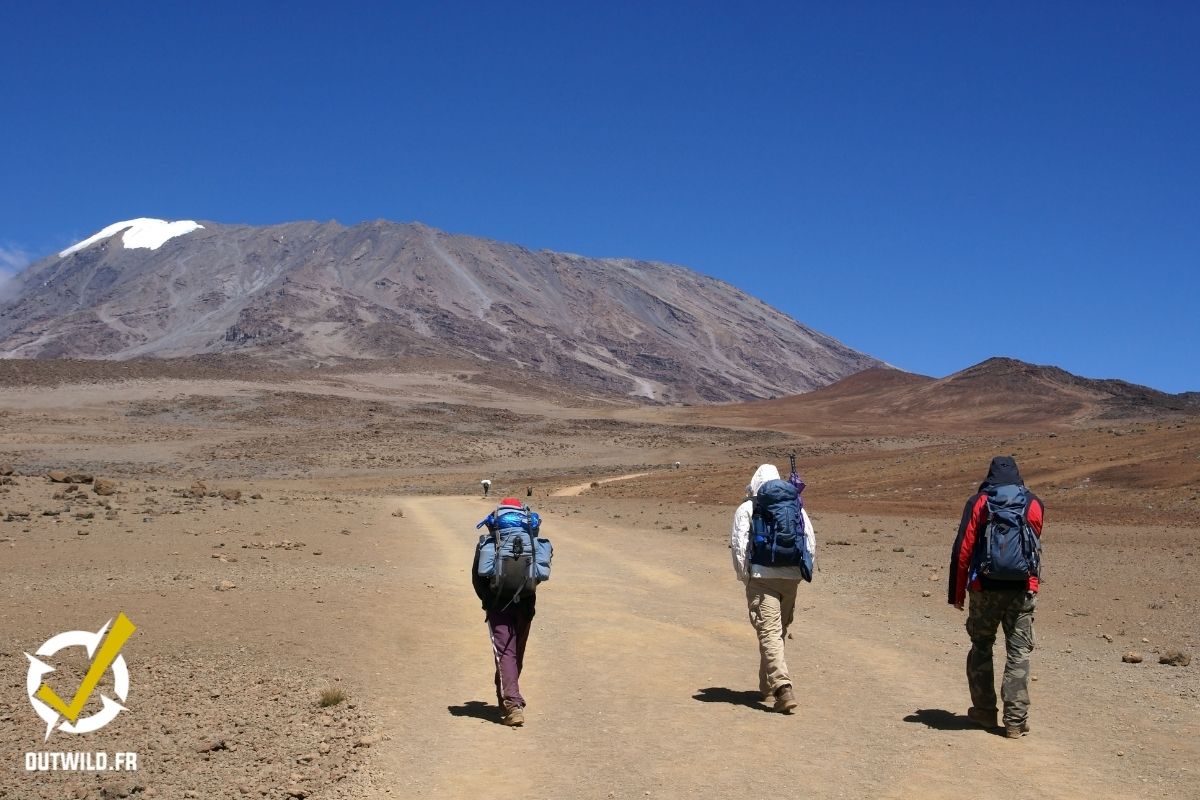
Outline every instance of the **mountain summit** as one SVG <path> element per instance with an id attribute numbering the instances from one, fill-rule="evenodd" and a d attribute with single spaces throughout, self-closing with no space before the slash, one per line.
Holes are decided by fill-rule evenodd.
<path id="1" fill-rule="evenodd" d="M 113 225 L 77 245 L 34 264 L 14 280 L 0 314 L 0 357 L 120 359 L 240 353 L 299 363 L 406 357 L 482 360 L 502 369 L 535 370 L 575 385 L 662 400 L 728 401 L 804 392 L 881 363 L 805 326 L 728 284 L 678 266 L 624 259 L 593 259 L 446 233 L 423 225 L 378 221 L 347 227 L 334 222 L 301 222 L 263 227 L 141 219 Z"/>

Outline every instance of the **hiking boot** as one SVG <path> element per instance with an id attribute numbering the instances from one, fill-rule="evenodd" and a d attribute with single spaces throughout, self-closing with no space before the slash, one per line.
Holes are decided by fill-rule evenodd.
<path id="1" fill-rule="evenodd" d="M 779 688 L 775 691 L 775 695 L 774 710 L 786 714 L 790 714 L 798 705 L 791 686 L 787 685 Z"/>
<path id="2" fill-rule="evenodd" d="M 523 726 L 524 722 L 523 708 L 519 706 L 514 706 L 506 711 L 506 713 L 502 720 L 502 724 L 512 727 L 518 727 Z"/>
<path id="3" fill-rule="evenodd" d="M 1014 739 L 1020 738 L 1030 731 L 1028 722 L 1024 722 L 1016 725 L 1005 724 L 1005 734 L 1007 738 Z"/>
<path id="4" fill-rule="evenodd" d="M 967 716 L 971 721 L 982 727 L 990 729 L 998 726 L 997 717 L 998 713 L 996 709 L 987 710 L 972 706 L 968 709 Z"/>

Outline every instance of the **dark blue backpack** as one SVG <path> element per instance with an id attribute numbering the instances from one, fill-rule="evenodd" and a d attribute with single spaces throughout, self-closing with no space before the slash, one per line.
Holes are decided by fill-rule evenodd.
<path id="1" fill-rule="evenodd" d="M 763 483 L 753 500 L 753 511 L 751 519 L 751 537 L 750 560 L 753 565 L 774 567 L 787 566 L 800 566 L 803 580 L 812 581 L 813 556 L 808 546 L 797 488 L 789 482 L 777 479 Z"/>
<path id="2" fill-rule="evenodd" d="M 992 487 L 987 490 L 987 504 L 988 518 L 977 552 L 977 573 L 980 577 L 1000 581 L 1023 581 L 1032 576 L 1039 576 L 1041 542 L 1027 519 L 1031 496 L 1024 486 L 1013 484 Z"/>

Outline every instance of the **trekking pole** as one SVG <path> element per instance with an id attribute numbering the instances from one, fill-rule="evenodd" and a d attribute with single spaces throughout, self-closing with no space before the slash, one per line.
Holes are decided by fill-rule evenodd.
<path id="1" fill-rule="evenodd" d="M 796 490 L 796 495 L 797 519 L 800 523 L 803 519 L 803 501 L 801 494 L 805 488 L 805 484 L 798 472 L 796 464 L 796 452 L 789 453 L 790 472 L 788 481 Z M 814 557 L 812 567 L 815 571 L 817 568 Z"/>

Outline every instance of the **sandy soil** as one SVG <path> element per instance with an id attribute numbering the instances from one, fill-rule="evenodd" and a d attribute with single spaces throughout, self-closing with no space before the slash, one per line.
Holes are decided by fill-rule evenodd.
<path id="1" fill-rule="evenodd" d="M 1200 600 L 1194 469 L 1196 424 L 1167 420 L 1035 433 L 901 433 L 878 429 L 828 439 L 670 418 L 664 410 L 606 406 L 579 409 L 531 396 L 503 404 L 458 405 L 431 380 L 236 382 L 176 378 L 0 390 L 0 465 L 11 462 L 19 474 L 0 486 L 0 797 L 469 797 L 487 794 L 556 797 L 745 797 L 791 791 L 817 797 L 1200 797 L 1200 662 L 1175 668 L 1156 663 L 1169 649 L 1197 653 Z M 1030 736 L 1014 742 L 966 724 L 963 616 L 945 603 L 946 562 L 958 511 L 996 447 L 1016 452 L 1049 509 Z M 756 702 L 756 646 L 726 549 L 730 515 L 755 464 L 795 447 L 800 453 L 820 546 L 820 573 L 803 591 L 789 652 L 802 703 L 797 716 L 778 716 Z M 492 506 L 472 493 L 486 474 L 498 496 L 530 487 L 556 549 L 553 580 L 543 586 L 523 686 L 530 703 L 525 729 L 503 728 L 492 706 L 491 650 L 468 576 L 476 523 Z M 97 628 L 121 610 L 140 627 L 124 650 L 132 679 L 127 713 L 92 735 L 45 734 L 25 695 L 26 653 L 59 631 Z M 23 753 L 43 749 L 137 751 L 140 771 L 94 775 L 26 773 Z M 111 497 L 49 481 L 41 474 L 52 468 L 91 471 L 118 481 Z M 63 660 L 53 678 L 68 694 L 86 665 Z M 319 695 L 337 687 L 347 699 L 322 709 Z M 1121 663 L 1129 649 L 1145 654 L 1143 664 Z"/>

